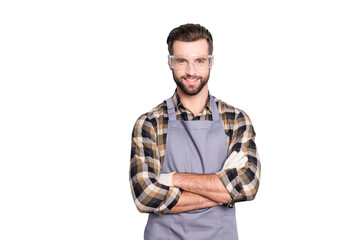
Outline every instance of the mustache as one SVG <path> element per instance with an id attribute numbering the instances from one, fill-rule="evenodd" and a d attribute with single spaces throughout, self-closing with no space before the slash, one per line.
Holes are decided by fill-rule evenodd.
<path id="1" fill-rule="evenodd" d="M 193 75 L 184 75 L 180 77 L 180 79 L 187 78 L 197 78 L 202 79 L 202 77 Z"/>

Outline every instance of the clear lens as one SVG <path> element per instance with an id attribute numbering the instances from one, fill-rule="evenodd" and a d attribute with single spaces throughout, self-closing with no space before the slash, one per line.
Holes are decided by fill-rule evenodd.
<path id="1" fill-rule="evenodd" d="M 186 70 L 189 65 L 190 64 L 191 64 L 198 70 L 205 70 L 209 68 L 210 68 L 211 64 L 212 56 L 210 55 L 172 55 L 171 57 L 170 55 L 171 64 L 172 68 L 176 70 Z"/>

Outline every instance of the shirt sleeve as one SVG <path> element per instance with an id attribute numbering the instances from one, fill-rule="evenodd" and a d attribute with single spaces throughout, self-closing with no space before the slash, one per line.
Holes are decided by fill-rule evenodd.
<path id="1" fill-rule="evenodd" d="M 232 207 L 235 202 L 253 200 L 256 196 L 259 185 L 261 169 L 260 162 L 255 143 L 255 131 L 249 118 L 243 111 L 239 111 L 235 116 L 233 127 L 233 133 L 231 141 L 229 145 L 229 155 L 239 154 L 242 157 L 238 160 L 246 163 L 238 169 L 235 167 L 230 166 L 226 169 L 216 174 L 224 185 L 231 196 L 231 198 L 228 203 L 228 206 Z"/>
<path id="2" fill-rule="evenodd" d="M 131 154 L 130 173 L 130 185 L 134 201 L 137 208 L 140 212 L 147 213 L 154 213 L 158 215 L 163 215 L 169 212 L 170 209 L 175 206 L 178 201 L 183 190 L 176 187 L 170 187 L 161 184 L 157 181 L 161 170 L 160 156 L 156 142 L 156 133 L 153 124 L 146 115 L 142 115 L 136 122 L 132 134 Z"/>

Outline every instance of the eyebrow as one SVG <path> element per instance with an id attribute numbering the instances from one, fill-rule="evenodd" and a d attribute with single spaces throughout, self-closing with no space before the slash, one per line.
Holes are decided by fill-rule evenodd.
<path id="1" fill-rule="evenodd" d="M 208 58 L 204 57 L 198 57 L 200 58 L 196 58 L 196 60 L 200 60 L 198 59 L 202 60 L 206 60 Z"/>
<path id="2" fill-rule="evenodd" d="M 185 58 L 181 57 L 177 57 L 174 59 L 178 60 L 182 60 L 189 61 Z"/>
<path id="3" fill-rule="evenodd" d="M 208 57 L 202 56 L 200 56 L 196 58 L 188 58 L 180 56 L 176 56 L 176 59 L 183 60 L 187 60 L 185 61 L 192 60 L 206 60 L 207 58 Z"/>

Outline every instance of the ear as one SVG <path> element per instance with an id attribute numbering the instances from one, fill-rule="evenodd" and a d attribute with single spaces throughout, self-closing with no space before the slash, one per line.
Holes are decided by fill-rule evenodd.
<path id="1" fill-rule="evenodd" d="M 170 70 L 172 70 L 170 62 L 170 55 L 168 55 L 168 65 Z"/>
<path id="2" fill-rule="evenodd" d="M 210 69 L 211 70 L 214 64 L 214 55 L 213 55 L 211 64 Z"/>

